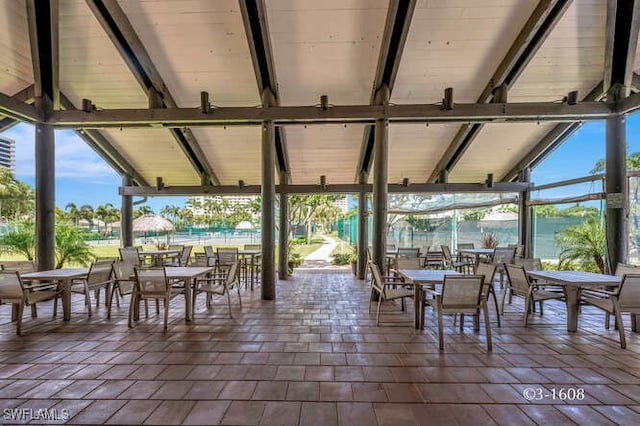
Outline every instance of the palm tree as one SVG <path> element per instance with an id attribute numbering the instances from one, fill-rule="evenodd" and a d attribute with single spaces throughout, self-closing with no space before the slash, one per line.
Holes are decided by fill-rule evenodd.
<path id="1" fill-rule="evenodd" d="M 94 257 L 90 245 L 86 243 L 85 234 L 81 229 L 66 223 L 61 223 L 56 225 L 56 233 L 55 237 L 56 243 L 55 255 L 56 259 L 56 269 L 62 268 L 66 263 L 78 263 L 86 266 L 91 263 Z"/>
<path id="2" fill-rule="evenodd" d="M 77 226 L 80 219 L 80 213 L 75 203 L 69 203 L 65 206 L 65 210 L 70 221 L 76 225 Z"/>
<path id="3" fill-rule="evenodd" d="M 578 262 L 580 268 L 585 270 L 605 272 L 606 265 L 605 261 L 606 257 L 606 245 L 605 228 L 603 222 L 595 216 L 591 216 L 586 221 L 579 225 L 568 227 L 558 233 L 556 236 L 557 243 L 561 250 L 559 257 L 559 265 L 560 269 L 565 269 L 571 267 L 573 262 Z"/>
<path id="4" fill-rule="evenodd" d="M 146 206 L 148 205 L 144 205 L 135 210 L 133 214 L 134 218 L 137 218 L 144 215 L 148 214 L 152 214 L 154 213 L 150 206 Z"/>
<path id="5" fill-rule="evenodd" d="M 96 218 L 104 223 L 104 236 L 107 232 L 108 224 L 115 221 L 119 219 L 120 215 L 119 210 L 114 207 L 111 203 L 105 203 L 107 204 L 97 206 L 94 213 Z"/>

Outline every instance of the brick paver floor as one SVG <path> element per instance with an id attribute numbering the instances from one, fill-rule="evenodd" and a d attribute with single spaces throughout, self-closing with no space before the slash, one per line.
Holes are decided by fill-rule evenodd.
<path id="1" fill-rule="evenodd" d="M 169 329 L 163 333 L 161 316 L 155 316 L 155 306 L 132 330 L 127 327 L 128 304 L 125 300 L 108 321 L 102 306 L 88 319 L 81 296 L 74 296 L 71 322 L 51 318 L 51 303 L 40 304 L 38 319 L 31 319 L 25 311 L 24 337 L 16 336 L 8 305 L 0 308 L 0 423 L 143 424 L 323 425 L 498 424 L 640 424 L 640 338 L 627 327 L 628 349 L 620 350 L 616 329 L 604 329 L 604 314 L 584 306 L 577 333 L 567 333 L 564 304 L 554 301 L 545 304 L 544 318 L 534 313 L 527 328 L 522 327 L 522 299 L 507 305 L 501 328 L 493 321 L 493 352 L 487 354 L 484 331 L 473 332 L 472 321 L 466 321 L 463 333 L 446 317 L 445 352 L 439 352 L 434 314 L 428 311 L 425 331 L 412 328 L 413 308 L 404 313 L 393 303 L 384 304 L 383 326 L 375 326 L 375 314 L 368 312 L 369 284 L 355 279 L 349 270 L 297 270 L 290 280 L 277 283 L 277 301 L 261 301 L 259 287 L 253 292 L 244 290 L 241 309 L 234 298 L 233 319 L 228 319 L 222 299 L 209 311 L 200 295 L 192 323 L 184 321 L 184 301 L 179 298 L 172 300 Z"/>

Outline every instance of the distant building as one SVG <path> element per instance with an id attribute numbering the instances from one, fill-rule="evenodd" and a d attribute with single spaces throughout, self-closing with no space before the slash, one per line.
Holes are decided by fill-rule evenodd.
<path id="1" fill-rule="evenodd" d="M 10 170 L 11 174 L 15 174 L 15 141 L 0 135 L 0 166 Z"/>
<path id="2" fill-rule="evenodd" d="M 252 195 L 238 195 L 236 196 L 224 196 L 224 199 L 229 202 L 230 213 L 235 205 L 246 205 L 256 198 Z M 203 203 L 206 198 L 211 198 L 220 202 L 222 201 L 223 197 L 221 196 L 212 196 L 206 197 L 202 196 L 198 196 L 193 198 L 199 203 Z M 206 213 L 205 208 L 199 208 L 187 207 L 196 215 L 201 215 Z"/>

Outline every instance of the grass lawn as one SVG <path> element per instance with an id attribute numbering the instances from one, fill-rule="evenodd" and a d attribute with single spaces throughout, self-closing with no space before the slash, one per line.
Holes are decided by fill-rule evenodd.
<path id="1" fill-rule="evenodd" d="M 100 258 L 119 258 L 119 245 L 96 245 L 91 246 L 91 250 L 95 257 Z M 311 244 L 295 245 L 293 250 L 298 253 L 304 258 L 309 254 L 321 247 L 323 243 L 323 239 L 313 239 Z M 27 259 L 23 256 L 5 253 L 0 256 L 0 263 L 4 260 L 25 260 Z M 204 245 L 194 245 L 192 251 L 192 258 L 196 252 L 204 252 Z M 145 245 L 142 249 L 147 250 L 155 249 L 156 245 Z M 65 267 L 77 267 L 82 265 L 74 264 L 66 264 Z M 277 262 L 278 251 L 276 245 L 275 253 Z M 238 248 L 242 248 L 241 246 L 237 246 Z"/>

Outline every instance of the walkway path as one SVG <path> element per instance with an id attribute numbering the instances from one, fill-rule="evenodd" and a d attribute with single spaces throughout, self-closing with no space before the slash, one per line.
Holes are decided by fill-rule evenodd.
<path id="1" fill-rule="evenodd" d="M 320 248 L 306 256 L 303 263 L 300 267 L 307 268 L 317 268 L 336 267 L 332 263 L 332 259 L 330 255 L 338 244 L 338 241 L 331 237 L 323 234 L 324 244 Z"/>

